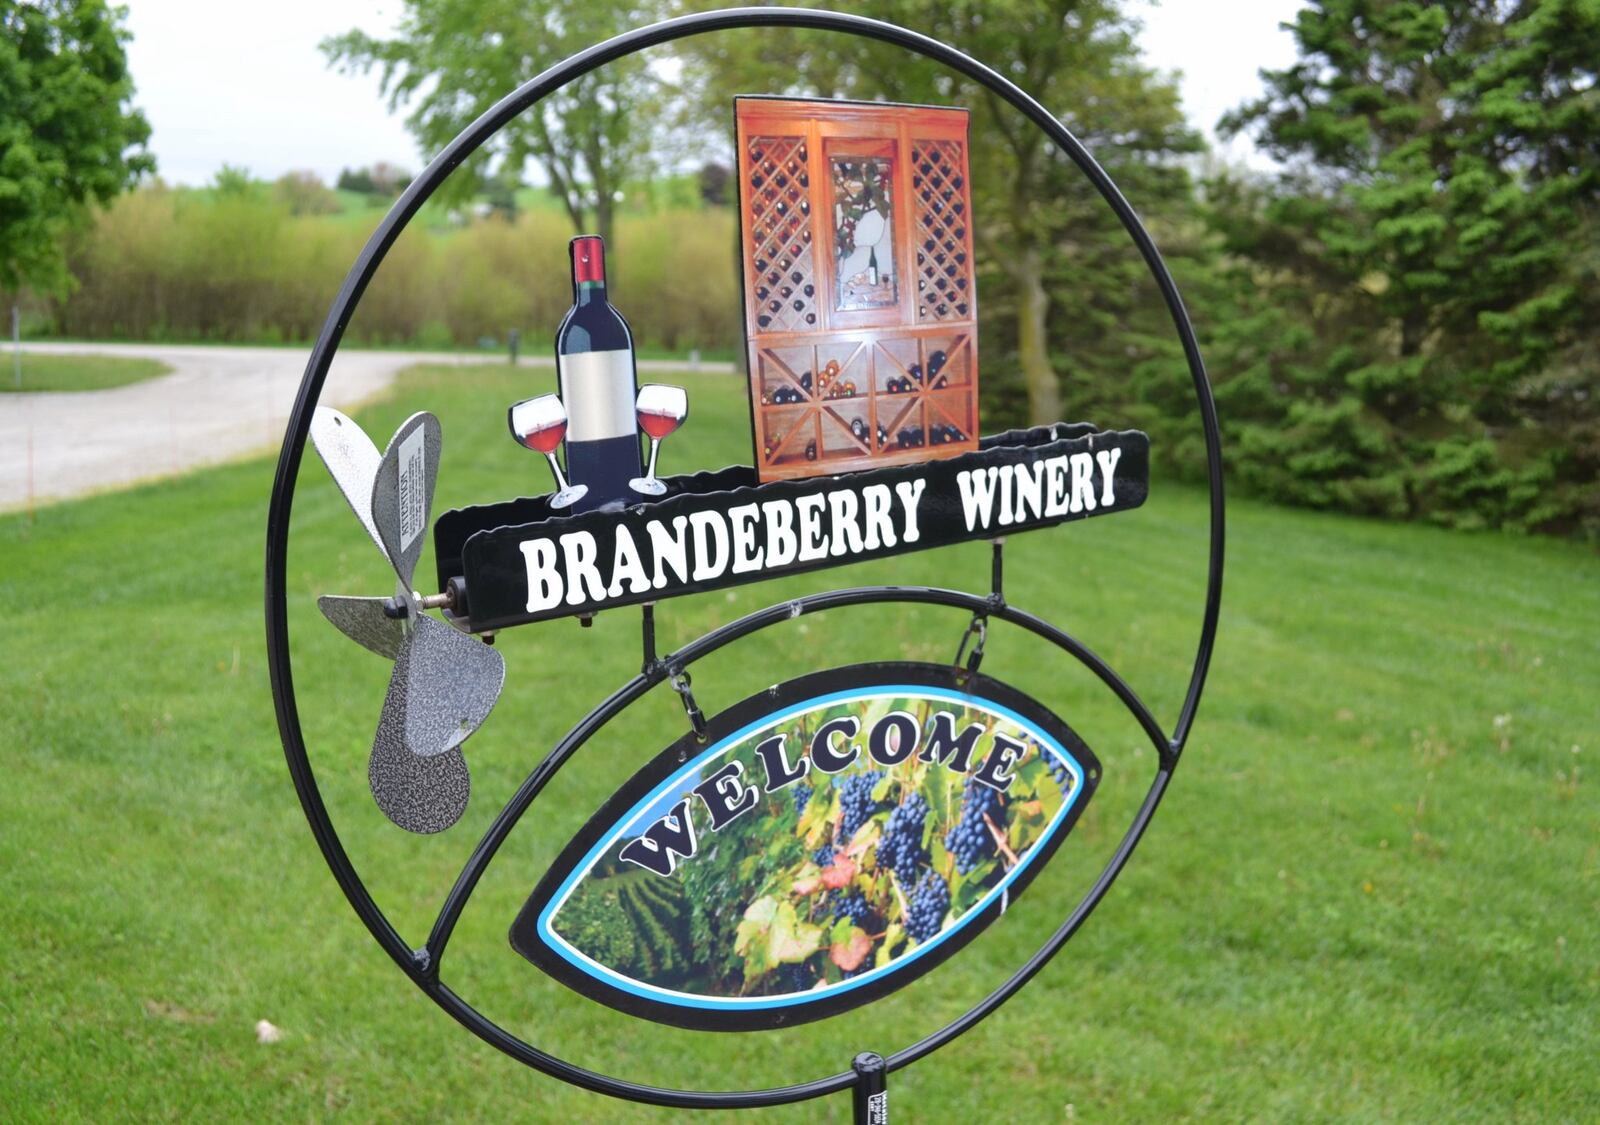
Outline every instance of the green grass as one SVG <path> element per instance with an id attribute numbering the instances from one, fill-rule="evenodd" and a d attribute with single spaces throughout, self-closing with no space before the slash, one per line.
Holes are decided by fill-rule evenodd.
<path id="1" fill-rule="evenodd" d="M 1213 677 L 1187 757 L 1138 855 L 1084 930 L 1020 996 L 956 1045 L 893 1077 L 897 1111 L 915 1120 L 1595 1120 L 1600 1114 L 1600 740 L 1600 560 L 1573 544 L 1451 533 L 1233 503 L 1227 597 Z M 44 1120 L 124 1118 L 672 1121 L 686 1115 L 602 1100 L 525 1070 L 478 1042 L 411 988 L 356 921 L 320 860 L 283 768 L 266 681 L 260 607 L 262 540 L 271 466 L 259 460 L 0 521 L 0 596 L 9 608 L 0 671 L 0 726 L 8 786 L 0 830 L 0 930 L 9 954 L 0 994 L 0 1087 L 10 1116 Z M 1032 951 L 1094 878 L 1147 786 L 1154 755 L 1104 689 L 1056 652 L 997 627 L 984 670 L 1046 697 L 1097 751 L 1107 775 L 1073 837 L 1006 917 L 940 970 L 878 1004 L 817 1025 L 735 1038 L 642 1025 L 569 993 L 509 951 L 505 929 L 547 863 L 625 776 L 685 729 L 671 693 L 654 693 L 584 749 L 512 835 L 462 918 L 442 974 L 463 996 L 541 1048 L 639 1080 L 732 1089 L 832 1073 L 860 1049 L 894 1050 L 965 1010 Z M 439 838 L 409 838 L 383 821 L 365 792 L 364 759 L 389 669 L 326 626 L 313 605 L 317 592 L 386 594 L 393 579 L 309 451 L 295 508 L 288 575 L 300 710 L 323 792 L 352 858 L 406 940 L 419 944 L 450 882 L 486 824 L 560 732 L 637 667 L 637 616 L 625 610 L 506 633 L 507 694 L 468 750 L 476 793 L 463 824 Z M 1165 724 L 1176 715 L 1195 641 L 1206 537 L 1202 494 L 1158 481 L 1144 510 L 1013 538 L 1007 549 L 1008 597 L 1065 625 L 1122 670 Z M 412 409 L 434 409 L 447 435 L 436 512 L 549 484 L 543 464 L 503 435 L 503 404 L 541 389 L 550 376 L 495 367 L 422 370 L 361 418 L 381 442 Z M 949 659 L 966 622 L 945 611 L 884 607 L 799 618 L 695 666 L 695 693 L 712 712 L 782 676 L 871 656 Z M 663 646 L 785 595 L 855 580 L 984 584 L 987 549 L 970 546 L 662 604 Z M 747 411 L 736 381 L 687 378 L 695 411 L 661 456 L 664 472 L 749 458 Z M 751 1116 L 764 1121 L 848 1120 L 848 1102 L 841 1098 Z M 258 1046 L 251 1028 L 264 1017 L 285 1030 L 282 1043 Z"/>
<path id="2" fill-rule="evenodd" d="M 98 390 L 121 386 L 161 376 L 171 371 L 170 366 L 153 359 L 81 354 L 46 354 L 23 352 L 20 366 L 21 381 L 18 385 L 14 356 L 6 353 L 0 363 L 0 392 L 71 391 Z"/>

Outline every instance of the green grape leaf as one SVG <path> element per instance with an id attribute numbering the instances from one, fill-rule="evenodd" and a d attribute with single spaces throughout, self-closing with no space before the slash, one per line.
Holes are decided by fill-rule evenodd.
<path id="1" fill-rule="evenodd" d="M 780 903 L 768 935 L 770 956 L 773 963 L 797 963 L 805 960 L 818 950 L 822 942 L 823 932 L 822 927 L 799 920 L 792 903 Z"/>
<path id="2" fill-rule="evenodd" d="M 1043 802 L 1039 798 L 1012 804 L 1012 820 L 1007 832 L 1007 843 L 1014 852 L 1019 852 L 1040 837 L 1047 822 L 1043 812 Z"/>
<path id="3" fill-rule="evenodd" d="M 883 940 L 877 951 L 875 961 L 875 967 L 881 967 L 893 960 L 897 948 L 905 942 L 906 936 L 903 925 L 899 923 L 893 923 L 887 929 Z"/>
<path id="4" fill-rule="evenodd" d="M 1039 785 L 1037 792 L 1043 818 L 1048 821 L 1054 817 L 1065 801 L 1061 788 L 1052 779 Z"/>
<path id="5" fill-rule="evenodd" d="M 802 897 L 810 897 L 823 888 L 823 882 L 820 871 L 815 865 L 808 862 L 803 867 L 800 874 L 793 882 L 791 886 L 791 892 Z"/>
<path id="6" fill-rule="evenodd" d="M 793 905 L 764 895 L 748 907 L 736 931 L 735 949 L 745 960 L 747 990 L 759 976 L 780 964 L 803 962 L 821 947 L 823 932 L 822 927 L 800 920 Z"/>
<path id="7" fill-rule="evenodd" d="M 951 887 L 952 901 L 952 909 L 959 915 L 963 914 L 979 901 L 988 892 L 990 876 L 994 873 L 1000 861 L 995 857 L 984 860 L 965 875 L 957 875 L 952 881 Z"/>
<path id="8" fill-rule="evenodd" d="M 859 828 L 846 849 L 846 854 L 859 859 L 870 848 L 876 845 L 881 837 L 884 823 L 887 819 L 887 813 L 880 813 L 869 819 Z"/>
<path id="9" fill-rule="evenodd" d="M 826 836 L 831 834 L 836 799 L 832 787 L 814 783 L 814 792 L 799 822 L 798 831 L 805 839 L 808 848 L 813 850 L 821 844 Z"/>
<path id="10" fill-rule="evenodd" d="M 777 899 L 765 895 L 751 903 L 737 927 L 734 946 L 735 952 L 744 958 L 746 970 L 746 986 L 773 967 L 773 962 L 768 958 L 769 942 L 768 938 L 779 906 Z"/>
<path id="11" fill-rule="evenodd" d="M 857 870 L 857 865 L 855 861 L 847 856 L 839 856 L 832 866 L 822 869 L 821 876 L 822 884 L 830 890 L 845 887 L 854 877 Z"/>
<path id="12" fill-rule="evenodd" d="M 960 787 L 961 777 L 942 767 L 934 772 L 934 782 L 924 788 L 930 807 L 930 822 L 936 821 L 946 825 L 952 824 L 959 818 L 961 795 Z"/>
<path id="13" fill-rule="evenodd" d="M 829 959 L 842 970 L 849 972 L 859 968 L 872 949 L 871 937 L 858 927 L 851 927 L 851 931 L 845 940 L 834 942 L 829 951 Z"/>
<path id="14" fill-rule="evenodd" d="M 886 773 L 873 788 L 871 793 L 872 799 L 876 802 L 888 801 L 890 792 L 897 783 L 895 778 L 890 774 Z"/>

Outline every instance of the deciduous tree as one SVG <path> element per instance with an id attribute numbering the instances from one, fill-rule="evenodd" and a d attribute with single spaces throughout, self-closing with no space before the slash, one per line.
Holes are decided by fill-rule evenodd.
<path id="1" fill-rule="evenodd" d="M 331 62 L 362 72 L 376 67 L 392 105 L 409 104 L 408 126 L 424 150 L 437 151 L 501 97 L 570 54 L 657 16 L 654 0 L 604 0 L 578 5 L 551 0 L 405 0 L 396 36 L 384 40 L 356 30 L 324 41 L 323 50 Z M 576 231 L 589 230 L 611 238 L 616 197 L 649 154 L 649 110 L 656 83 L 644 59 L 637 55 L 610 64 L 559 91 L 516 119 L 499 134 L 491 148 L 453 176 L 446 193 L 460 200 L 478 190 L 484 181 L 487 161 L 494 155 L 514 179 L 529 158 L 538 162 Z"/>
<path id="2" fill-rule="evenodd" d="M 1003 416 L 1045 423 L 1063 417 L 1063 385 L 1071 385 L 1068 413 L 1076 417 L 1099 396 L 1085 384 L 1099 377 L 1123 379 L 1129 366 L 1131 335 L 1151 336 L 1130 323 L 1148 312 L 1162 315 L 1138 259 L 1106 204 L 1044 133 L 997 97 L 955 73 L 901 49 L 835 34 L 781 32 L 735 40 L 727 35 L 688 41 L 708 118 L 725 117 L 731 94 L 772 92 L 962 105 L 970 108 L 975 223 L 981 286 L 980 317 L 1009 331 L 987 333 L 986 354 L 1001 362 L 985 365 L 986 398 Z M 1083 141 L 1144 212 L 1171 217 L 1192 215 L 1191 184 L 1179 158 L 1200 150 L 1200 138 L 1184 123 L 1174 83 L 1143 64 L 1136 43 L 1137 24 L 1110 0 L 868 0 L 848 5 L 850 12 L 885 19 L 946 42 L 994 66 L 1058 117 Z M 1022 378 L 1009 386 L 1003 374 L 1014 363 Z"/>
<path id="3" fill-rule="evenodd" d="M 109 202 L 142 172 L 154 170 L 154 161 L 143 147 L 151 132 L 144 116 L 130 105 L 135 90 L 126 65 L 124 11 L 97 0 L 0 0 L 0 291 L 28 286 L 58 295 L 69 287 L 62 237 L 83 215 L 90 201 Z"/>

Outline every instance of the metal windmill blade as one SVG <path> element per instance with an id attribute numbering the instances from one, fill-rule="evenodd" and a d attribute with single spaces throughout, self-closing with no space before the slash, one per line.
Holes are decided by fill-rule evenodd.
<path id="1" fill-rule="evenodd" d="M 319 407 L 314 413 L 310 428 L 310 436 L 314 446 L 350 506 L 379 550 L 385 550 L 372 518 L 371 495 L 382 455 L 364 431 L 351 419 L 334 409 Z"/>
<path id="2" fill-rule="evenodd" d="M 322 595 L 318 606 L 328 620 L 358 644 L 395 661 L 369 760 L 369 780 L 375 800 L 392 821 L 411 832 L 438 832 L 456 822 L 466 807 L 471 782 L 459 746 L 488 718 L 504 682 L 504 660 L 494 649 L 427 615 L 428 603 L 411 587 L 415 568 L 425 544 L 443 436 L 437 418 L 423 411 L 401 425 L 382 454 L 353 421 L 333 410 L 319 407 L 311 426 L 311 439 L 350 506 L 395 571 L 398 582 L 392 598 Z"/>

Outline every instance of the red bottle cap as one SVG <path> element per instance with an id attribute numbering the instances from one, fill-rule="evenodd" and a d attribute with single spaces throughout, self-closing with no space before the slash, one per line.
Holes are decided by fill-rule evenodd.
<path id="1" fill-rule="evenodd" d="M 571 250 L 573 262 L 574 281 L 579 284 L 587 282 L 605 282 L 603 239 L 597 236 L 578 236 L 571 241 Z"/>

